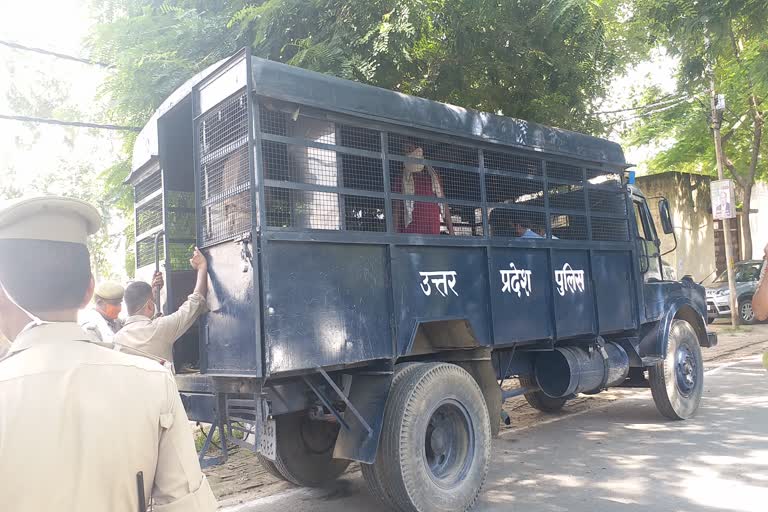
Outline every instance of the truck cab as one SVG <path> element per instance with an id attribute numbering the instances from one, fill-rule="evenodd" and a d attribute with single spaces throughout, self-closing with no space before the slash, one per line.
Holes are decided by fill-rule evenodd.
<path id="1" fill-rule="evenodd" d="M 468 110 L 262 60 L 243 51 L 190 79 L 164 102 L 138 137 L 129 182 L 136 190 L 137 275 L 149 274 L 156 262 L 148 251 L 158 233 L 168 289 L 162 310 L 171 313 L 192 286 L 182 257 L 196 244 L 209 258 L 209 311 L 175 348 L 178 387 L 190 418 L 213 424 L 230 442 L 255 451 L 268 472 L 298 485 L 318 486 L 341 475 L 351 461 L 359 461 L 371 492 L 387 506 L 402 510 L 466 510 L 478 496 L 490 459 L 490 439 L 500 429 L 502 400 L 521 394 L 540 411 L 555 412 L 574 396 L 618 386 L 650 386 L 659 412 L 672 420 L 695 415 L 704 389 L 701 349 L 717 341 L 706 332 L 704 289 L 689 279 L 665 280 L 658 236 L 646 197 L 632 183 L 621 147 L 613 142 L 515 119 Z M 658 203 L 663 232 L 673 232 L 667 202 Z M 509 390 L 507 379 L 516 379 L 520 385 Z"/>

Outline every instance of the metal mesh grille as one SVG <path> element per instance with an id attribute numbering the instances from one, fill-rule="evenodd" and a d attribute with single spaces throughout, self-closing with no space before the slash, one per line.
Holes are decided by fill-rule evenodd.
<path id="1" fill-rule="evenodd" d="M 511 173 L 524 174 L 542 176 L 542 167 L 541 160 L 524 157 L 517 155 L 493 151 L 484 151 L 484 162 L 486 169 Z"/>
<path id="2" fill-rule="evenodd" d="M 324 186 L 341 187 L 383 192 L 384 184 L 381 159 L 346 154 L 324 149 L 267 141 L 262 142 L 265 177 L 268 179 Z"/>
<path id="3" fill-rule="evenodd" d="M 137 269 L 148 265 L 153 265 L 155 262 L 155 253 L 154 238 L 150 237 L 138 241 L 136 245 L 136 259 Z M 164 252 L 164 241 L 161 237 L 159 241 L 159 249 L 160 259 L 162 260 Z"/>
<path id="4" fill-rule="evenodd" d="M 544 207 L 544 198 L 543 185 L 542 181 L 534 179 L 527 179 L 518 177 L 492 174 L 486 174 L 486 194 L 488 203 L 509 203 L 524 204 L 529 206 Z"/>
<path id="5" fill-rule="evenodd" d="M 583 173 L 582 168 L 576 166 L 565 164 L 560 162 L 548 161 L 546 170 L 548 178 L 563 180 L 580 182 L 583 181 Z"/>
<path id="6" fill-rule="evenodd" d="M 226 100 L 218 106 L 207 113 L 200 124 L 200 129 L 201 157 L 215 158 L 231 152 L 231 145 L 236 143 L 245 144 L 247 140 L 247 98 L 245 94 L 241 93 Z"/>
<path id="7" fill-rule="evenodd" d="M 376 198 L 348 195 L 343 196 L 345 212 L 345 221 L 346 229 L 351 231 L 386 232 L 385 205 L 385 200 L 382 198 Z"/>
<path id="8" fill-rule="evenodd" d="M 203 245 L 209 245 L 233 238 L 250 230 L 252 217 L 250 191 L 250 178 L 247 143 L 248 120 L 246 94 L 236 94 L 205 114 L 199 126 L 201 150 L 201 181 L 200 185 L 201 199 L 201 236 Z"/>
<path id="9" fill-rule="evenodd" d="M 550 184 L 549 193 L 549 202 L 550 208 L 558 209 L 585 210 L 585 194 L 584 187 L 580 185 L 568 185 Z"/>
<path id="10" fill-rule="evenodd" d="M 550 216 L 552 235 L 560 239 L 571 240 L 588 240 L 588 235 L 586 217 L 585 215 L 576 215 L 570 214 L 552 213 Z"/>
<path id="11" fill-rule="evenodd" d="M 338 230 L 380 232 L 386 232 L 385 203 L 384 198 L 375 198 L 355 195 L 303 190 L 286 189 L 275 187 L 265 187 L 266 217 L 268 227 L 281 228 L 319 230 Z"/>
<path id="12" fill-rule="evenodd" d="M 390 161 L 390 183 L 392 192 L 401 194 L 428 197 L 443 197 L 452 200 L 468 201 L 480 203 L 482 200 L 481 196 L 480 177 L 478 173 L 474 172 L 441 167 L 434 167 L 427 165 L 415 163 L 405 163 L 397 161 Z"/>
<path id="13" fill-rule="evenodd" d="M 177 271 L 189 270 L 191 268 L 189 262 L 194 250 L 194 242 L 169 242 L 170 270 Z"/>
<path id="14" fill-rule="evenodd" d="M 271 187 L 265 187 L 265 193 L 267 225 L 271 227 L 303 229 L 341 230 L 341 220 L 339 198 L 336 193 L 286 189 Z"/>
<path id="15" fill-rule="evenodd" d="M 489 213 L 489 224 L 490 236 L 495 237 L 511 237 L 544 238 L 546 231 L 546 221 L 544 212 L 511 209 L 499 206 L 492 209 Z"/>
<path id="16" fill-rule="evenodd" d="M 625 241 L 629 240 L 628 222 L 626 218 L 592 217 L 592 236 L 593 240 L 604 241 Z"/>
<path id="17" fill-rule="evenodd" d="M 162 197 L 158 197 L 136 209 L 136 234 L 139 236 L 149 231 L 162 225 L 163 221 Z"/>
<path id="18" fill-rule="evenodd" d="M 178 238 L 195 239 L 196 234 L 195 229 L 195 216 L 194 195 L 190 192 L 168 191 L 166 195 L 166 222 L 165 229 L 166 233 L 169 238 Z"/>
<path id="19" fill-rule="evenodd" d="M 482 216 L 482 208 L 464 205 L 449 204 L 453 230 L 455 236 L 484 236 Z M 441 232 L 445 233 L 449 232 L 447 226 L 443 226 Z"/>
<path id="20" fill-rule="evenodd" d="M 157 171 L 137 184 L 134 189 L 134 200 L 137 204 L 149 196 L 161 189 L 161 173 Z"/>
<path id="21" fill-rule="evenodd" d="M 465 166 L 478 167 L 479 163 L 478 149 L 452 143 L 442 142 L 416 137 L 407 136 L 390 132 L 388 136 L 388 147 L 390 154 L 405 157 L 416 148 L 421 148 L 423 152 L 423 158 L 429 160 L 457 164 Z"/>
<path id="22" fill-rule="evenodd" d="M 204 214 L 202 221 L 202 236 L 205 244 L 208 245 L 230 239 L 247 232 L 251 229 L 251 192 L 247 190 L 203 208 Z"/>
<path id="23" fill-rule="evenodd" d="M 621 217 L 626 217 L 627 213 L 626 206 L 626 197 L 622 190 L 617 187 L 605 188 L 600 188 L 592 187 L 588 189 L 589 204 L 591 212 L 598 213 L 610 214 Z"/>
<path id="24" fill-rule="evenodd" d="M 374 152 L 381 152 L 381 134 L 379 131 L 358 127 L 354 127 L 345 125 L 341 125 L 339 132 L 340 136 L 340 145 L 347 147 Z"/>
<path id="25" fill-rule="evenodd" d="M 556 239 L 588 240 L 588 206 L 592 212 L 595 239 L 609 241 L 625 240 L 626 216 L 619 173 L 611 169 L 587 168 L 551 160 L 517 153 L 513 150 L 483 150 L 484 180 L 480 171 L 480 147 L 400 132 L 386 131 L 386 147 L 382 147 L 382 133 L 376 130 L 332 121 L 330 116 L 290 105 L 271 103 L 260 108 L 263 171 L 265 179 L 265 213 L 267 227 L 279 229 L 386 232 L 385 193 L 391 193 L 392 225 L 397 233 L 436 235 L 451 233 L 456 236 L 543 237 L 549 228 Z M 483 233 L 483 211 L 487 204 L 489 233 Z M 390 190 L 385 190 L 385 171 L 390 181 Z M 388 169 L 382 167 L 383 157 L 389 160 Z M 550 187 L 545 189 L 545 173 Z"/>
<path id="26" fill-rule="evenodd" d="M 271 110 L 263 106 L 260 109 L 260 119 L 261 131 L 265 133 L 282 136 L 287 136 L 287 114 L 283 112 Z"/>

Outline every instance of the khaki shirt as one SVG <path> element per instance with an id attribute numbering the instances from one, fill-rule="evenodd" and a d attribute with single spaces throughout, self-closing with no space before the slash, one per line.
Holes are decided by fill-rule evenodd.
<path id="1" fill-rule="evenodd" d="M 162 316 L 152 320 L 145 316 L 139 315 L 132 316 L 127 318 L 122 329 L 114 336 L 114 343 L 136 349 L 155 356 L 169 362 L 173 362 L 173 344 L 190 328 L 201 313 L 205 312 L 207 308 L 205 298 L 197 293 L 192 293 L 177 311 L 167 316 Z"/>
<path id="2" fill-rule="evenodd" d="M 0 333 L 0 360 L 4 358 L 9 351 L 11 346 L 10 342 L 5 338 L 3 334 Z"/>
<path id="3" fill-rule="evenodd" d="M 143 471 L 146 500 L 154 499 L 154 512 L 206 512 L 218 507 L 207 480 L 200 469 L 190 427 L 173 378 L 163 367 L 148 359 L 118 352 L 96 344 L 76 323 L 50 323 L 28 328 L 13 342 L 10 355 L 0 363 L 0 473 L 2 510 L 25 512 L 60 510 L 84 512 L 134 512 L 138 510 L 137 472 Z"/>
<path id="4" fill-rule="evenodd" d="M 97 309 L 91 307 L 78 312 L 78 322 L 86 331 L 91 333 L 99 340 L 105 343 L 112 344 L 115 333 L 122 327 L 122 322 L 119 318 L 113 321 L 106 320 Z"/>

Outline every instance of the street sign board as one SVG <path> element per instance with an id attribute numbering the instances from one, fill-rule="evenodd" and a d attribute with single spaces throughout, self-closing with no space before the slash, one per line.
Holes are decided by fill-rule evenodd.
<path id="1" fill-rule="evenodd" d="M 711 197 L 713 217 L 718 220 L 734 218 L 736 217 L 735 193 L 733 180 L 727 179 L 711 181 Z"/>

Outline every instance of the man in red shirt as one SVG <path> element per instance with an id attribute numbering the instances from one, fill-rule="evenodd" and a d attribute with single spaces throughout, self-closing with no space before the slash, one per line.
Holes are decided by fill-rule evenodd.
<path id="1" fill-rule="evenodd" d="M 440 203 L 406 200 L 395 203 L 394 212 L 395 226 L 398 232 L 418 234 L 439 235 L 441 226 L 440 212 Z M 437 171 L 431 166 L 418 163 L 406 162 L 403 166 L 402 176 L 392 182 L 393 192 L 409 195 L 444 198 L 444 191 Z M 424 159 L 424 154 L 423 148 L 413 143 L 408 143 L 405 149 L 405 156 L 412 159 Z M 449 234 L 454 234 L 450 210 L 448 204 L 443 204 L 444 210 L 444 216 Z"/>

